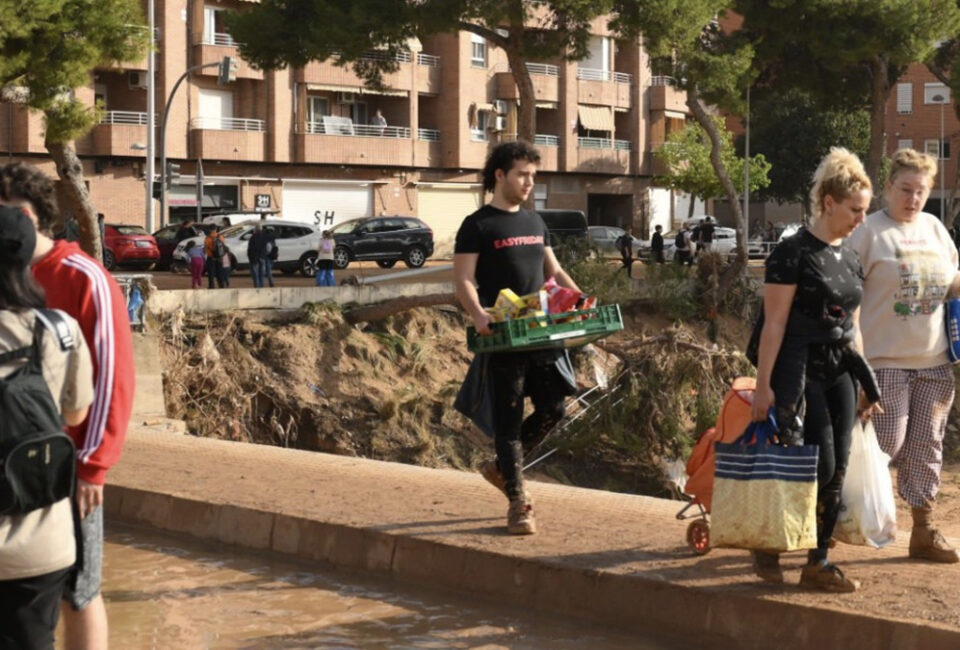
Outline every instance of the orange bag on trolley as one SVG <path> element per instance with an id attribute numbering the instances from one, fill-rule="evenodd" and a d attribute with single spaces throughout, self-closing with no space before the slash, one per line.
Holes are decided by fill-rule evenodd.
<path id="1" fill-rule="evenodd" d="M 725 395 L 715 427 L 706 431 L 697 442 L 686 464 L 686 471 L 688 478 L 683 491 L 692 496 L 709 512 L 711 508 L 714 482 L 715 459 L 713 442 L 732 442 L 743 434 L 750 422 L 750 415 L 756 383 L 755 377 L 738 377 Z"/>

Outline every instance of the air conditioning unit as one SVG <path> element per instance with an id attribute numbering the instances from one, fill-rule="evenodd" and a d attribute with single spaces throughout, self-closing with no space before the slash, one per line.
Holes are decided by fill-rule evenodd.
<path id="1" fill-rule="evenodd" d="M 357 100 L 357 93 L 353 92 L 337 92 L 337 103 L 342 104 L 354 104 Z"/>
<path id="2" fill-rule="evenodd" d="M 498 115 L 495 119 L 493 123 L 493 131 L 503 132 L 506 128 L 506 118 L 502 116 Z"/>
<path id="3" fill-rule="evenodd" d="M 496 111 L 496 113 L 500 115 L 506 115 L 508 111 L 508 104 L 507 100 L 498 100 L 493 101 Z"/>
<path id="4" fill-rule="evenodd" d="M 141 71 L 130 71 L 128 74 L 128 84 L 130 88 L 140 88 L 144 89 L 147 88 L 148 82 L 148 76 L 147 72 Z"/>

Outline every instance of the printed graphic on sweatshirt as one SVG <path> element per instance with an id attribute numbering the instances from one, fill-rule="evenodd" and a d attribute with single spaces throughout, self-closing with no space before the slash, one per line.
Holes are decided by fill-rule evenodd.
<path id="1" fill-rule="evenodd" d="M 899 265 L 899 286 L 894 295 L 894 313 L 904 319 L 918 315 L 929 316 L 942 304 L 948 290 L 948 279 L 944 269 L 941 257 L 935 252 L 927 248 L 925 240 L 918 241 L 903 241 L 910 247 L 898 247 L 896 253 Z"/>

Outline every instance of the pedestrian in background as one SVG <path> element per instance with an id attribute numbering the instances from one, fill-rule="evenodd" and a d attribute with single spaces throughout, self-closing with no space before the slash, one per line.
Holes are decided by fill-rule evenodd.
<path id="1" fill-rule="evenodd" d="M 939 218 L 923 211 L 938 169 L 934 157 L 911 149 L 900 149 L 892 156 L 886 189 L 887 207 L 870 215 L 849 243 L 859 255 L 865 273 L 863 307 L 864 343 L 867 359 L 875 367 L 882 394 L 883 413 L 873 418 L 880 447 L 892 458 L 891 466 L 897 468 L 898 493 L 912 508 L 913 525 L 909 545 L 909 557 L 945 563 L 956 563 L 960 557 L 935 526 L 932 517 L 941 480 L 944 433 L 955 394 L 955 378 L 947 357 L 948 340 L 944 323 L 944 299 L 960 292 L 957 247 Z"/>
<path id="2" fill-rule="evenodd" d="M 616 244 L 621 256 L 623 266 L 627 272 L 628 278 L 632 276 L 633 252 L 633 242 L 632 229 L 628 228 L 621 236 L 617 238 Z"/>
<path id="3" fill-rule="evenodd" d="M 94 399 L 93 376 L 90 354 L 77 322 L 64 313 L 59 313 L 72 336 L 73 346 L 62 350 L 56 332 L 43 324 L 34 310 L 44 307 L 44 293 L 31 276 L 29 267 L 35 252 L 37 238 L 34 225 L 20 209 L 3 205 L 0 209 L 0 354 L 7 355 L 19 349 L 27 352 L 0 363 L 0 381 L 9 380 L 12 374 L 39 371 L 64 422 L 74 426 L 82 424 Z M 66 497 L 50 505 L 22 513 L 0 516 L 0 648 L 33 648 L 52 649 L 63 591 L 77 556 L 77 549 L 70 498 Z M 53 414 L 37 413 L 38 421 Z"/>
<path id="4" fill-rule="evenodd" d="M 662 225 L 655 225 L 655 231 L 651 238 L 651 254 L 653 262 L 662 264 L 664 261 L 664 240 L 662 234 Z"/>
<path id="5" fill-rule="evenodd" d="M 204 268 L 206 259 L 203 246 L 194 240 L 187 251 L 192 278 L 191 279 L 191 285 L 192 289 L 199 289 L 202 283 Z"/>
<path id="6" fill-rule="evenodd" d="M 273 227 L 264 227 L 263 229 L 266 240 L 266 249 L 267 253 L 264 259 L 264 271 L 263 284 L 268 284 L 271 288 L 275 287 L 272 273 L 273 263 L 279 259 L 279 247 L 277 243 L 275 233 Z"/>
<path id="7" fill-rule="evenodd" d="M 220 235 L 216 226 L 213 226 L 204 241 L 205 267 L 208 279 L 208 288 L 213 289 L 215 284 L 221 288 L 224 287 L 222 271 L 223 258 L 226 256 L 226 246 L 224 238 Z"/>
<path id="8" fill-rule="evenodd" d="M 36 168 L 20 163 L 11 163 L 0 168 L 0 201 L 20 206 L 37 227 L 37 241 L 32 268 L 34 277 L 46 293 L 46 307 L 62 310 L 77 320 L 93 361 L 94 403 L 83 425 L 67 429 L 77 448 L 77 483 L 75 499 L 81 520 L 83 566 L 68 583 L 64 598 L 69 606 L 63 609 L 67 648 L 107 648 L 108 622 L 101 590 L 103 550 L 103 488 L 107 472 L 119 459 L 130 419 L 136 384 L 129 316 L 123 294 L 116 281 L 99 262 L 82 251 L 77 244 L 51 238 L 51 228 L 59 221 L 53 181 Z"/>
<path id="9" fill-rule="evenodd" d="M 265 233 L 259 223 L 256 223 L 247 244 L 247 253 L 253 284 L 255 288 L 260 288 L 264 286 L 264 278 L 268 256 L 268 241 Z"/>
<path id="10" fill-rule="evenodd" d="M 692 265 L 691 246 L 691 236 L 689 230 L 686 225 L 682 225 L 675 239 L 675 262 L 682 265 L 686 263 L 688 265 Z"/>
<path id="11" fill-rule="evenodd" d="M 335 242 L 330 229 L 323 231 L 317 251 L 317 258 L 316 265 L 317 269 L 315 278 L 316 286 L 335 286 L 334 273 L 334 256 Z"/>

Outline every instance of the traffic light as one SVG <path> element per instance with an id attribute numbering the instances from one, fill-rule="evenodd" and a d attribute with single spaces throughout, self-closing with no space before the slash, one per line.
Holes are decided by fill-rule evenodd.
<path id="1" fill-rule="evenodd" d="M 167 160 L 165 174 L 165 187 L 169 190 L 174 181 L 180 179 L 180 164 Z"/>
<path id="2" fill-rule="evenodd" d="M 219 68 L 218 81 L 218 85 L 223 85 L 236 80 L 237 76 L 239 62 L 237 58 L 228 56 L 222 58 Z"/>

